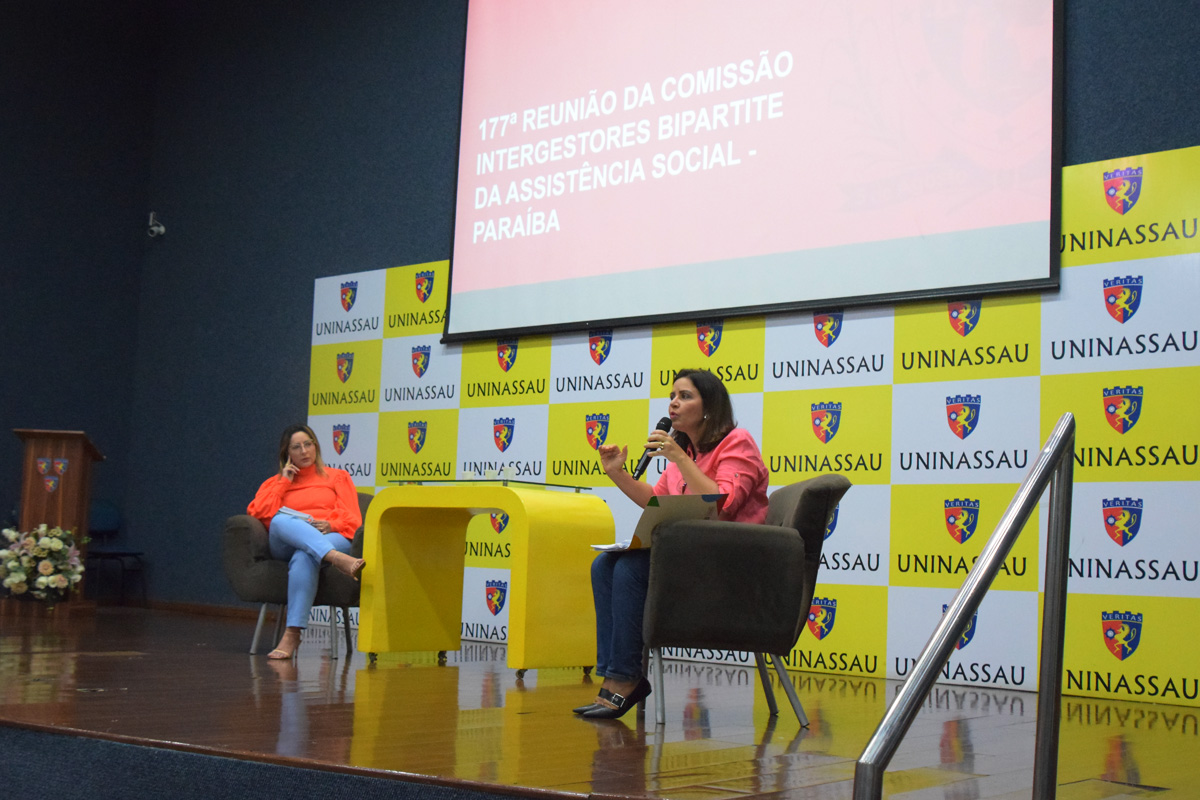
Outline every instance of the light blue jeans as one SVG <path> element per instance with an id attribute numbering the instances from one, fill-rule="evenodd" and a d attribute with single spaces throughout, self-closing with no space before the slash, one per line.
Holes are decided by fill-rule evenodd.
<path id="1" fill-rule="evenodd" d="M 326 554 L 333 550 L 349 554 L 353 542 L 339 533 L 333 532 L 324 534 L 303 520 L 284 514 L 278 514 L 272 519 L 269 531 L 269 548 L 272 558 L 289 562 L 288 577 L 288 606 L 286 623 L 288 627 L 306 628 L 309 615 L 317 589 L 321 564 Z"/>

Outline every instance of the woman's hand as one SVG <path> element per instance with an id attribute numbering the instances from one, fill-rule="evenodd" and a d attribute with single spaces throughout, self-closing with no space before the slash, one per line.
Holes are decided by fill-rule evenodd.
<path id="1" fill-rule="evenodd" d="M 333 532 L 331 524 L 325 520 L 313 520 L 311 525 L 323 534 L 327 534 Z"/>
<path id="2" fill-rule="evenodd" d="M 627 460 L 628 448 L 615 445 L 601 445 L 598 449 L 602 467 L 606 474 L 611 478 L 617 473 L 622 471 Z"/>
<path id="3" fill-rule="evenodd" d="M 656 430 L 650 433 L 645 449 L 655 455 L 664 457 L 669 461 L 676 464 L 691 460 L 683 449 L 667 432 Z"/>
<path id="4" fill-rule="evenodd" d="M 298 474 L 299 470 L 289 459 L 281 470 L 281 475 L 290 482 Z"/>

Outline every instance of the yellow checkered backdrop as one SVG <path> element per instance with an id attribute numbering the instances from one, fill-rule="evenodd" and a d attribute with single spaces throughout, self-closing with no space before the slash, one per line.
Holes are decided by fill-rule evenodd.
<path id="1" fill-rule="evenodd" d="M 397 481 L 454 479 L 508 472 L 517 480 L 588 487 L 609 501 L 620 536 L 637 520 L 639 510 L 606 482 L 593 447 L 598 429 L 607 441 L 635 445 L 665 412 L 672 372 L 681 367 L 711 368 L 732 392 L 737 420 L 760 441 L 773 489 L 824 472 L 841 472 L 854 483 L 829 529 L 809 626 L 789 658 L 792 668 L 855 676 L 904 678 L 1058 418 L 1069 410 L 1078 420 L 1064 688 L 1067 694 L 1199 706 L 1200 649 L 1187 621 L 1200 617 L 1200 543 L 1191 529 L 1200 517 L 1200 414 L 1196 311 L 1200 306 L 1200 147 L 1073 166 L 1063 171 L 1062 288 L 1057 293 L 959 298 L 897 306 L 722 319 L 441 345 L 449 263 L 410 265 L 319 279 L 315 286 L 309 414 L 330 464 L 349 470 L 359 487 L 377 489 Z M 1035 691 L 1045 522 L 1043 503 L 941 675 L 949 683 Z M 473 520 L 466 545 L 463 638 L 496 642 L 506 641 L 510 544 L 502 514 Z M 752 664 L 745 653 L 675 650 L 677 659 Z"/>

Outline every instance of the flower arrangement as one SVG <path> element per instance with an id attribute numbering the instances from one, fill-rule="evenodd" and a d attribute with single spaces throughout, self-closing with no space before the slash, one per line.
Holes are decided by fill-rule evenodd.
<path id="1" fill-rule="evenodd" d="M 2 530 L 4 549 L 0 549 L 0 575 L 5 596 L 27 595 L 51 603 L 64 599 L 81 579 L 84 568 L 80 553 L 76 546 L 72 532 L 43 524 L 30 532 L 19 532 L 11 528 Z"/>

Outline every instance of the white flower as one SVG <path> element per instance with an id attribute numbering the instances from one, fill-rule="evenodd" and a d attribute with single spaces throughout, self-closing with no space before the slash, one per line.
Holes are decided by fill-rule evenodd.
<path id="1" fill-rule="evenodd" d="M 21 565 L 17 559 L 11 559 L 6 562 L 4 566 L 9 571 L 16 571 L 20 569 Z"/>
<path id="2" fill-rule="evenodd" d="M 43 575 L 38 577 L 35 581 L 35 587 L 39 589 L 45 589 L 49 583 L 51 579 Z"/>
<path id="3" fill-rule="evenodd" d="M 0 560 L 6 560 L 12 557 L 13 553 L 7 549 L 0 549 Z"/>
<path id="4" fill-rule="evenodd" d="M 49 550 L 56 552 L 63 550 L 64 544 L 60 539 L 54 538 L 50 540 L 48 547 Z"/>
<path id="5" fill-rule="evenodd" d="M 25 573 L 20 571 L 12 571 L 4 580 L 4 585 L 10 587 L 11 587 L 17 584 L 25 584 L 27 577 Z"/>
<path id="6" fill-rule="evenodd" d="M 75 573 L 69 576 L 69 581 L 71 585 L 75 585 L 83 578 L 79 573 Z"/>
<path id="7" fill-rule="evenodd" d="M 15 529 L 9 528 L 5 528 L 2 533 L 6 540 L 10 542 L 15 542 L 19 538 L 19 534 Z"/>
<path id="8" fill-rule="evenodd" d="M 37 546 L 44 549 L 48 549 L 52 540 L 50 536 L 41 536 L 37 542 Z"/>
<path id="9" fill-rule="evenodd" d="M 42 523 L 35 528 L 35 532 L 40 536 L 45 535 L 48 530 L 48 524 Z"/>

